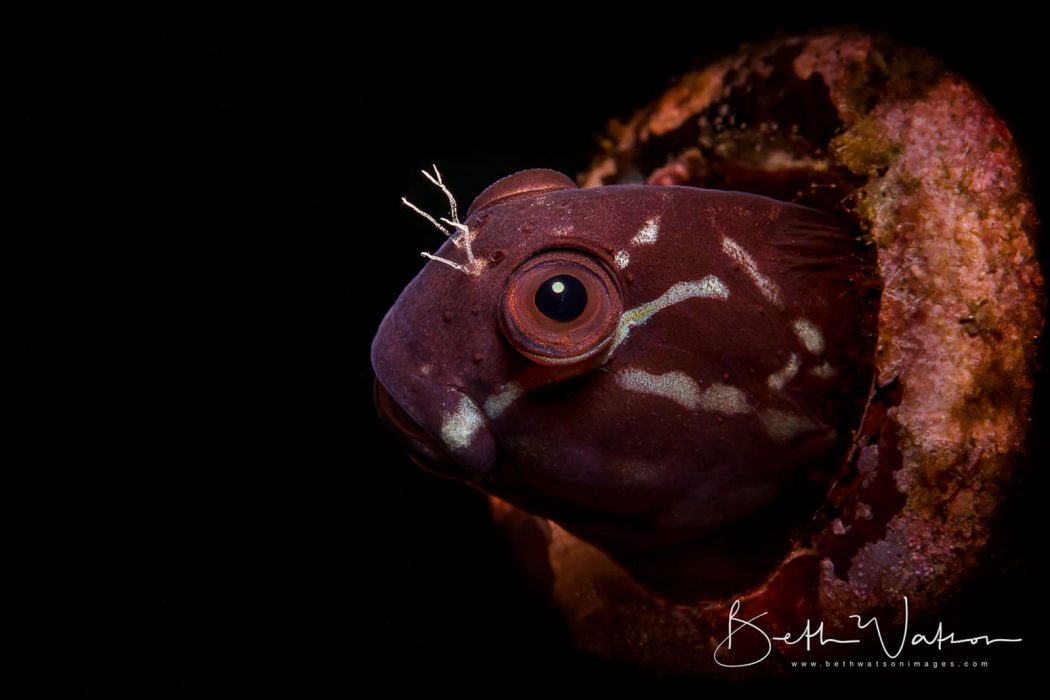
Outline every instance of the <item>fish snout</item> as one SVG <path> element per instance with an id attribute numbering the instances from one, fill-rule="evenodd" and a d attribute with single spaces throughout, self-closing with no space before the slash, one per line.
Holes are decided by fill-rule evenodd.
<path id="1" fill-rule="evenodd" d="M 481 480 L 493 467 L 496 457 L 496 445 L 484 415 L 476 403 L 463 392 L 453 387 L 430 383 L 414 377 L 400 378 L 390 381 L 377 374 L 374 384 L 374 401 L 380 417 L 408 447 L 413 461 L 428 470 L 443 476 Z"/>

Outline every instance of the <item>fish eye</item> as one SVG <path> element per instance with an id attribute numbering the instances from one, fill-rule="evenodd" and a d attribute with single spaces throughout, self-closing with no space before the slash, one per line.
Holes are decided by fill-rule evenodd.
<path id="1" fill-rule="evenodd" d="M 586 307 L 588 298 L 585 285 L 576 277 L 570 274 L 558 274 L 551 277 L 540 285 L 536 292 L 534 302 L 537 309 L 550 319 L 562 322 L 570 322 L 579 317 Z"/>
<path id="2" fill-rule="evenodd" d="M 618 285 L 605 266 L 593 257 L 577 251 L 557 250 L 542 253 L 528 260 L 511 274 L 502 299 L 501 324 L 508 341 L 523 355 L 540 364 L 571 364 L 594 356 L 609 344 L 622 314 L 622 302 Z"/>

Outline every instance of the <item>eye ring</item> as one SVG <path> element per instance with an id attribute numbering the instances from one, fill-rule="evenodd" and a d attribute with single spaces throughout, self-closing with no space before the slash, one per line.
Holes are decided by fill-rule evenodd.
<path id="1" fill-rule="evenodd" d="M 503 295 L 500 318 L 503 331 L 509 342 L 522 354 L 538 364 L 551 365 L 573 364 L 592 357 L 609 345 L 622 315 L 622 298 L 616 279 L 601 262 L 587 254 L 570 250 L 550 250 L 535 256 L 518 267 L 511 275 Z"/>

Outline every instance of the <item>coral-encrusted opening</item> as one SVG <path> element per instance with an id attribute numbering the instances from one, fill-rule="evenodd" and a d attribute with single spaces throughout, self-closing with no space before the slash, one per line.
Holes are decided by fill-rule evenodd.
<path id="1" fill-rule="evenodd" d="M 979 561 L 1018 454 L 1023 449 L 1035 367 L 1035 339 L 1043 328 L 1043 281 L 1034 252 L 1036 220 L 1012 138 L 1004 123 L 973 88 L 923 53 L 853 31 L 830 31 L 756 46 L 681 79 L 665 95 L 624 123 L 614 123 L 604 150 L 579 180 L 584 187 L 628 181 L 739 189 L 808 205 L 846 217 L 876 246 L 881 284 L 875 386 L 840 474 L 823 504 L 794 536 L 792 548 L 755 584 L 717 601 L 674 602 L 636 581 L 604 554 L 553 525 L 545 525 L 550 592 L 582 649 L 663 669 L 711 671 L 711 642 L 724 636 L 726 611 L 733 598 L 766 613 L 765 630 L 795 629 L 805 618 L 823 619 L 829 632 L 848 627 L 849 615 L 901 609 L 895 603 L 908 595 L 913 615 L 944 600 Z M 777 647 L 774 654 L 787 658 L 795 651 Z"/>

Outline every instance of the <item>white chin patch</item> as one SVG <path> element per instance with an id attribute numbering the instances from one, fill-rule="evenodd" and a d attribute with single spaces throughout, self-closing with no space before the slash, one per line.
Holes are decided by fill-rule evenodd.
<path id="1" fill-rule="evenodd" d="M 473 442 L 478 431 L 484 424 L 484 417 L 473 400 L 464 395 L 460 399 L 455 410 L 450 413 L 442 413 L 441 439 L 450 452 L 468 449 Z"/>

